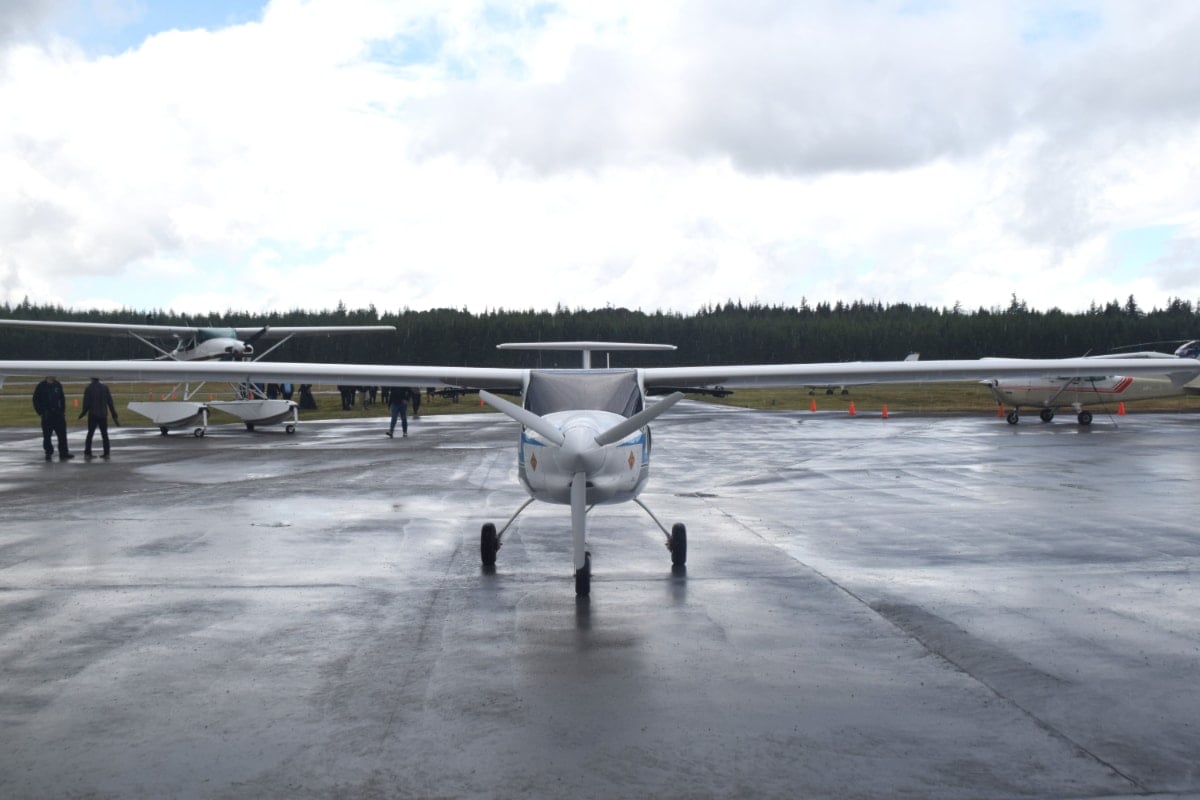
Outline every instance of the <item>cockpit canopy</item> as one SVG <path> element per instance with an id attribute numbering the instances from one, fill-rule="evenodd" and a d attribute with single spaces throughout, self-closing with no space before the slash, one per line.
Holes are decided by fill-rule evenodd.
<path id="1" fill-rule="evenodd" d="M 1200 357 L 1200 340 L 1191 340 L 1182 345 L 1174 351 L 1174 355 L 1179 357 L 1194 358 Z"/>
<path id="2" fill-rule="evenodd" d="M 630 417 L 644 408 L 635 370 L 559 371 L 532 370 L 529 376 L 529 382 L 524 395 L 524 408 L 540 416 L 553 412 L 573 410 L 601 410 Z"/>

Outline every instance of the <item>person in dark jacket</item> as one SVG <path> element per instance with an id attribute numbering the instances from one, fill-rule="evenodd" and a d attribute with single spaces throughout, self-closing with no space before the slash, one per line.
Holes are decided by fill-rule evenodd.
<path id="1" fill-rule="evenodd" d="M 97 378 L 92 378 L 91 382 L 84 392 L 80 419 L 86 414 L 88 418 L 88 430 L 85 442 L 84 458 L 93 458 L 92 444 L 96 429 L 100 430 L 103 450 L 102 457 L 106 459 L 110 458 L 110 442 L 108 432 L 108 414 L 111 413 L 115 425 L 120 425 L 109 388 Z"/>
<path id="2" fill-rule="evenodd" d="M 33 395 L 33 406 L 41 418 L 43 437 L 43 446 L 46 460 L 50 461 L 54 453 L 52 437 L 57 435 L 59 457 L 61 461 L 75 457 L 69 452 L 66 429 L 66 400 L 62 385 L 57 381 L 55 376 L 48 376 L 36 386 Z"/>
<path id="3" fill-rule="evenodd" d="M 400 419 L 402 427 L 402 436 L 407 437 L 408 420 L 407 415 L 407 405 L 412 396 L 412 390 L 406 387 L 389 387 L 389 395 L 391 418 L 390 426 L 386 434 L 389 438 L 393 438 L 397 419 Z"/>

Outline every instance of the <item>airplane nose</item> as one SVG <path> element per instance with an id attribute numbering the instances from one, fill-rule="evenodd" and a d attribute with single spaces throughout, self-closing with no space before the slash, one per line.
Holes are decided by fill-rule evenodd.
<path id="1" fill-rule="evenodd" d="M 604 449 L 597 446 L 595 441 L 596 431 L 585 427 L 572 427 L 563 431 L 565 440 L 559 451 L 558 460 L 561 468 L 572 474 L 582 472 L 590 475 L 595 473 L 602 467 L 604 460 Z"/>

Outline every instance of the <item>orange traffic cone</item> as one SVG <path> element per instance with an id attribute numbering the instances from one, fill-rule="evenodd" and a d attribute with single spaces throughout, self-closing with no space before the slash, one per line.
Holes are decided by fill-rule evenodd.
<path id="1" fill-rule="evenodd" d="M 885 403 L 882 407 L 882 416 L 883 420 L 888 418 L 888 411 L 887 406 Z"/>
<path id="2" fill-rule="evenodd" d="M 816 403 L 815 398 L 811 400 L 810 405 L 810 411 L 812 412 L 816 412 L 817 410 L 817 405 Z"/>
<path id="3" fill-rule="evenodd" d="M 1119 416 L 1123 416 L 1126 414 L 1125 405 L 1123 401 L 1121 401 L 1118 406 L 1118 412 L 1117 412 Z"/>
<path id="4" fill-rule="evenodd" d="M 1002 404 L 998 404 L 997 408 L 997 412 L 996 416 L 999 418 L 1004 418 L 1005 416 L 1004 406 Z"/>
<path id="5" fill-rule="evenodd" d="M 856 409 L 855 404 L 853 400 L 851 400 L 849 406 L 849 415 L 856 415 Z"/>

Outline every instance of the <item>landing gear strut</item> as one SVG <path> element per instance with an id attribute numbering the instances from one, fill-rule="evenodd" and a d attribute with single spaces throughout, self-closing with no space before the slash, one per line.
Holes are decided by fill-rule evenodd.
<path id="1" fill-rule="evenodd" d="M 586 515 L 584 481 L 573 484 L 572 523 L 573 542 L 577 549 L 575 564 L 582 564 L 574 570 L 576 596 L 585 597 L 590 596 L 591 572 L 591 553 L 586 548 L 585 528 L 584 519 Z M 666 546 L 670 552 L 673 571 L 676 575 L 683 574 L 687 559 L 687 531 L 684 523 L 675 523 L 669 532 L 640 499 L 634 498 L 635 502 L 652 518 L 666 536 Z M 495 566 L 503 535 L 523 510 L 533 503 L 531 498 L 519 508 L 499 531 L 495 524 L 489 522 L 482 525 L 480 533 L 480 556 L 482 565 L 487 572 Z"/>

